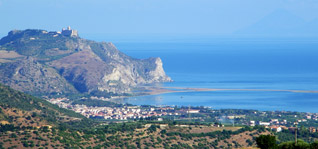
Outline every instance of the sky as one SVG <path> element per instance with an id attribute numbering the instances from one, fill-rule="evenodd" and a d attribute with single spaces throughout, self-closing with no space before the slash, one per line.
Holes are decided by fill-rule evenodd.
<path id="1" fill-rule="evenodd" d="M 292 35 L 311 36 L 318 31 L 316 24 L 318 25 L 318 0 L 88 0 L 0 0 L 0 35 L 4 37 L 10 30 L 17 29 L 43 29 L 51 31 L 61 30 L 61 28 L 69 26 L 79 31 L 79 34 L 87 35 L 206 35 L 217 36 L 243 34 L 275 34 L 276 30 L 280 30 L 286 26 L 297 21 L 298 26 L 280 33 L 284 35 L 288 33 Z M 274 16 L 280 16 L 284 18 L 278 27 L 272 27 L 281 19 Z M 303 31 L 302 28 L 310 28 Z M 289 20 L 295 20 L 290 23 Z"/>

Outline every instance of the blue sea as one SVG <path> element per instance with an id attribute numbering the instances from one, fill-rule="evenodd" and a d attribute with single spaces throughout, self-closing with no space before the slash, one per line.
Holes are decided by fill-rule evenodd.
<path id="1" fill-rule="evenodd" d="M 217 88 L 218 89 L 267 89 L 290 90 L 318 90 L 318 39 L 303 38 L 299 39 L 295 38 L 277 38 L 273 39 L 269 38 L 242 38 L 213 38 L 208 39 L 157 41 L 114 42 L 118 49 L 130 56 L 137 58 L 161 57 L 166 74 L 172 78 L 174 82 L 161 84 L 162 86 L 171 87 Z M 289 111 L 313 112 L 318 113 L 318 93 L 305 93 L 262 91 L 209 91 L 207 92 L 193 92 L 169 93 L 157 95 L 141 96 L 122 99 L 123 102 L 139 105 L 150 104 L 148 105 L 208 106 L 217 109 L 251 109 L 271 111 L 280 110 Z"/>

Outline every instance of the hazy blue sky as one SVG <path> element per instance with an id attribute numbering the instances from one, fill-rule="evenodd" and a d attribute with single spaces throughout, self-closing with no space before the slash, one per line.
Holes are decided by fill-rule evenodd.
<path id="1" fill-rule="evenodd" d="M 318 25 L 318 0 L 0 0 L 0 16 L 1 20 L 0 27 L 0 34 L 3 35 L 13 29 L 18 29 L 37 28 L 49 30 L 58 30 L 69 25 L 78 30 L 80 34 L 94 34 L 98 33 L 103 34 L 171 34 L 222 35 L 235 34 L 236 32 L 249 34 L 255 30 L 250 31 L 249 28 L 263 28 L 260 34 L 265 33 L 271 29 L 273 22 L 274 26 L 281 18 L 270 18 L 276 16 L 285 17 L 278 28 L 274 28 L 278 30 L 289 24 L 296 22 L 301 23 L 292 30 L 297 30 L 306 26 L 312 27 L 306 31 L 300 31 L 294 34 L 307 34 L 307 32 L 318 32 L 316 24 Z M 263 21 L 265 17 L 265 23 L 258 23 Z M 260 24 L 266 26 L 259 27 Z M 288 22 L 292 19 L 294 22 Z M 252 26 L 257 23 L 258 26 Z"/>

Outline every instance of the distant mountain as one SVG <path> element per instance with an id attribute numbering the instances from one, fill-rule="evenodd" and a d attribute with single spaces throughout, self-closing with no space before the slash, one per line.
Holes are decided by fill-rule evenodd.
<path id="1" fill-rule="evenodd" d="M 308 22 L 301 18 L 285 10 L 281 9 L 279 9 L 266 16 L 257 22 L 236 32 L 235 33 L 235 34 L 246 35 L 255 35 L 276 36 L 317 36 L 318 30 L 318 23 L 317 19 L 310 22 Z"/>
<path id="2" fill-rule="evenodd" d="M 102 42 L 96 42 L 80 38 L 75 30 L 69 28 L 60 32 L 48 32 L 44 30 L 36 30 L 34 29 L 10 31 L 7 36 L 0 39 L 0 82 L 10 86 L 15 89 L 37 95 L 39 94 L 46 95 L 81 93 L 106 93 L 119 94 L 131 92 L 131 88 L 139 84 L 145 84 L 149 83 L 171 81 L 171 80 L 165 73 L 162 66 L 161 58 L 137 59 L 130 57 L 119 51 L 112 43 Z"/>

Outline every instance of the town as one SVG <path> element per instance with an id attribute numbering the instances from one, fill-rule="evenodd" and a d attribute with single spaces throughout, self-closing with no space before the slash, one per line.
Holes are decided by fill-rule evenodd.
<path id="1" fill-rule="evenodd" d="M 197 107 L 163 106 L 139 106 L 133 105 L 111 106 L 89 106 L 82 104 L 74 104 L 67 98 L 54 98 L 47 100 L 52 103 L 56 104 L 60 107 L 72 110 L 83 115 L 88 118 L 97 119 L 108 121 L 112 121 L 123 122 L 132 120 L 149 119 L 159 121 L 170 120 L 182 122 L 203 123 L 208 123 L 217 124 L 216 127 L 233 126 L 255 126 L 259 125 L 276 132 L 280 132 L 285 129 L 286 130 L 294 131 L 297 126 L 305 127 L 312 133 L 317 132 L 318 122 L 318 114 L 316 113 L 284 111 L 260 111 L 254 110 L 232 109 L 213 109 L 210 107 Z M 99 101 L 99 99 L 93 99 Z"/>
<path id="2" fill-rule="evenodd" d="M 184 115 L 188 113 L 199 113 L 200 110 L 196 109 L 189 109 L 175 110 L 175 108 L 167 106 L 168 107 L 152 107 L 154 106 L 148 107 L 134 106 L 112 107 L 102 107 L 90 106 L 75 104 L 77 105 L 72 105 L 68 98 L 53 98 L 47 101 L 57 105 L 62 108 L 70 109 L 87 117 L 88 118 L 95 118 L 109 120 L 115 119 L 116 120 L 123 120 L 136 119 L 153 117 L 172 116 L 179 116 Z M 163 118 L 157 118 L 160 120 Z"/>

